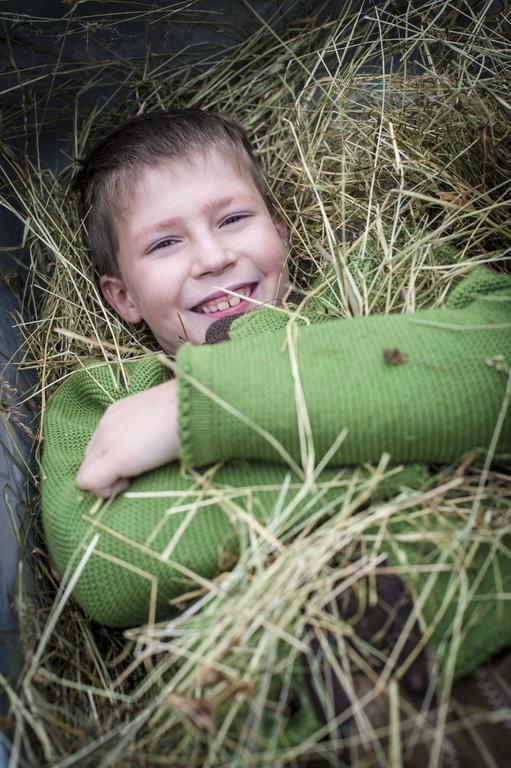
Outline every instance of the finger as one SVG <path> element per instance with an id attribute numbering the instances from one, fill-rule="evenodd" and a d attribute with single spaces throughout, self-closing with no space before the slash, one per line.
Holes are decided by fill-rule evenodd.
<path id="1" fill-rule="evenodd" d="M 91 437 L 87 446 L 85 450 L 84 456 L 87 457 L 92 456 L 97 452 L 101 451 L 102 453 L 105 449 L 104 446 L 108 445 L 108 441 L 104 439 L 104 431 L 102 428 L 102 423 L 100 422 Z"/>
<path id="2" fill-rule="evenodd" d="M 123 492 L 128 488 L 130 483 L 128 479 L 122 478 L 115 483 L 108 487 L 100 488 L 95 491 L 96 495 L 102 498 L 109 498 Z"/>
<path id="3" fill-rule="evenodd" d="M 109 475 L 105 476 L 104 482 L 96 475 L 91 477 L 87 474 L 76 478 L 76 484 L 81 489 L 92 493 L 103 498 L 108 498 L 122 492 L 128 488 L 130 483 L 130 479 L 123 477 L 119 477 L 113 480 L 109 479 Z"/>
<path id="4" fill-rule="evenodd" d="M 77 485 L 81 482 L 87 482 L 94 474 L 95 466 L 97 462 L 105 462 L 106 458 L 106 451 L 98 449 L 97 453 L 92 452 L 90 444 L 89 445 L 83 459 L 76 476 Z"/>
<path id="5" fill-rule="evenodd" d="M 82 464 L 75 479 L 77 486 L 83 490 L 87 490 L 97 494 L 99 490 L 112 487 L 120 480 L 125 480 L 124 476 L 120 473 L 107 454 L 103 454 L 93 460 L 85 460 Z"/>

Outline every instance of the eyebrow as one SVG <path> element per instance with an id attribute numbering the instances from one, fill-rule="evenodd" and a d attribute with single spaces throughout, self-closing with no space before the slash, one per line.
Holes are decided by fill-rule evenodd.
<path id="1" fill-rule="evenodd" d="M 181 225 L 184 221 L 182 217 L 170 217 L 159 222 L 152 224 L 147 227 L 142 229 L 135 235 L 134 240 L 137 241 L 142 240 L 157 232 Z M 216 198 L 206 202 L 199 210 L 200 213 L 210 213 L 220 208 L 228 206 L 234 201 L 245 202 L 254 202 L 254 198 L 244 194 L 239 196 L 233 195 Z"/>

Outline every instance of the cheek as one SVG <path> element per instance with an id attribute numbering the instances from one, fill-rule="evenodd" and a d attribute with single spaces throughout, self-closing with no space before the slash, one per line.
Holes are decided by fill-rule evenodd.
<path id="1" fill-rule="evenodd" d="M 182 293 L 179 283 L 169 270 L 158 269 L 158 270 L 147 271 L 142 275 L 135 276 L 136 280 L 134 290 L 145 312 L 151 315 L 157 315 L 164 307 L 169 311 L 179 306 L 179 301 Z"/>
<path id="2" fill-rule="evenodd" d="M 259 252 L 261 260 L 261 265 L 267 272 L 272 274 L 281 273 L 285 267 L 287 259 L 287 248 L 283 241 L 276 231 L 268 234 Z"/>
<path id="3" fill-rule="evenodd" d="M 196 323 L 192 321 L 185 323 L 186 331 L 186 340 L 194 345 L 202 345 L 205 341 L 205 336 L 207 328 L 204 327 L 202 323 Z M 179 330 L 179 336 L 183 336 L 183 331 L 181 327 Z M 180 339 L 180 344 L 184 343 L 184 339 Z"/>
<path id="4" fill-rule="evenodd" d="M 279 238 L 278 244 L 274 251 L 273 266 L 274 273 L 278 275 L 278 279 L 287 282 L 289 278 L 287 259 L 288 253 L 287 245 L 284 245 L 281 239 Z"/>

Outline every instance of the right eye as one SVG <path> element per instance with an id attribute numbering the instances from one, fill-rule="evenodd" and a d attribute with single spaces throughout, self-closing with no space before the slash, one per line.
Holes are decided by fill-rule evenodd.
<path id="1" fill-rule="evenodd" d="M 176 239 L 171 238 L 167 238 L 159 242 L 153 246 L 150 250 L 151 253 L 155 250 L 170 247 L 178 242 Z"/>

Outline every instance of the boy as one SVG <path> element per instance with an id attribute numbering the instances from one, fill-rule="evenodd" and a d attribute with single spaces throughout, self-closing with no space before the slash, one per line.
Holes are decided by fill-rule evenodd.
<path id="1" fill-rule="evenodd" d="M 107 301 L 123 319 L 133 324 L 145 320 L 162 349 L 173 354 L 185 340 L 197 345 L 204 343 L 208 327 L 218 319 L 240 314 L 258 306 L 279 303 L 288 290 L 288 272 L 286 262 L 287 225 L 271 211 L 263 180 L 247 139 L 231 120 L 191 112 L 185 117 L 161 116 L 157 132 L 152 118 L 135 122 L 121 130 L 126 142 L 138 140 L 141 146 L 143 126 L 151 127 L 163 146 L 165 161 L 149 153 L 130 165 L 125 151 L 111 159 L 116 133 L 99 146 L 85 173 L 91 176 L 83 179 L 84 208 L 91 211 L 88 218 L 92 250 L 98 256 L 101 289 Z M 148 391 L 135 400 L 121 402 L 98 427 L 77 478 L 78 486 L 107 497 L 127 487 L 127 478 L 171 461 L 178 456 L 176 380 Z M 103 169 L 96 171 L 93 163 L 102 163 L 108 154 L 110 163 L 119 165 L 114 191 L 107 186 L 96 194 Z M 135 438 L 131 445 L 127 439 L 125 418 L 130 418 Z M 120 182 L 126 189 L 124 194 L 116 189 Z"/>
<path id="2" fill-rule="evenodd" d="M 331 467 L 376 462 L 386 450 L 395 462 L 450 462 L 476 447 L 508 452 L 511 440 L 511 419 L 501 410 L 507 381 L 492 360 L 510 357 L 510 278 L 484 269 L 476 270 L 455 290 L 447 308 L 410 315 L 375 317 L 317 323 L 318 303 L 310 302 L 300 313 L 313 323 L 288 332 L 289 313 L 260 307 L 285 309 L 290 288 L 286 263 L 287 227 L 271 208 L 262 178 L 243 130 L 231 120 L 197 111 L 173 112 L 138 118 L 105 139 L 88 158 L 78 179 L 92 252 L 96 258 L 103 296 L 127 323 L 146 321 L 159 345 L 168 353 L 177 352 L 177 378 L 166 382 L 163 368 L 153 357 L 127 367 L 130 393 L 126 397 L 109 365 L 94 365 L 73 375 L 48 407 L 45 425 L 43 512 L 50 552 L 60 572 L 76 567 L 94 532 L 100 533 L 73 594 L 91 616 L 108 625 L 127 626 L 166 615 L 168 599 L 210 579 L 221 569 L 222 556 L 236 551 L 232 526 L 218 505 L 200 514 L 166 515 L 169 503 L 157 498 L 157 489 L 182 489 L 184 499 L 192 485 L 173 461 L 180 456 L 189 469 L 226 461 L 214 477 L 230 487 L 282 483 L 283 466 L 303 479 L 346 429 L 347 435 L 330 457 Z M 505 605 L 497 620 L 478 620 L 480 605 L 467 609 L 466 637 L 456 660 L 456 675 L 465 674 L 508 643 L 511 619 Z M 442 573 L 423 612 L 428 623 L 438 616 L 430 645 L 439 648 L 451 630 L 455 608 L 441 603 L 451 574 Z M 410 602 L 401 580 L 390 579 L 376 587 L 383 603 L 395 613 L 389 636 L 395 638 L 411 616 Z M 480 533 L 483 544 L 472 560 L 482 595 L 506 591 L 508 569 L 497 589 L 488 556 L 490 537 Z M 315 443 L 306 445 L 296 414 L 296 399 L 302 393 Z M 91 516 L 92 496 L 77 503 L 74 475 L 79 488 L 111 500 L 96 519 Z M 404 547 L 410 564 L 431 562 L 431 545 Z M 411 690 L 425 687 L 421 654 L 418 663 L 403 675 Z M 134 506 L 120 495 L 134 477 L 135 488 L 149 493 Z M 262 518 L 270 514 L 277 494 L 256 495 Z M 204 347 L 204 342 L 218 336 L 218 327 L 232 343 Z M 420 592 L 416 577 L 404 573 L 408 588 Z M 321 476 L 334 477 L 335 470 L 326 466 Z M 398 659 L 405 664 L 414 644 Z M 348 602 L 347 616 L 358 611 Z M 248 466 L 234 460 L 255 460 Z M 335 692 L 341 709 L 342 691 Z M 271 382 L 271 396 L 263 394 Z"/>

